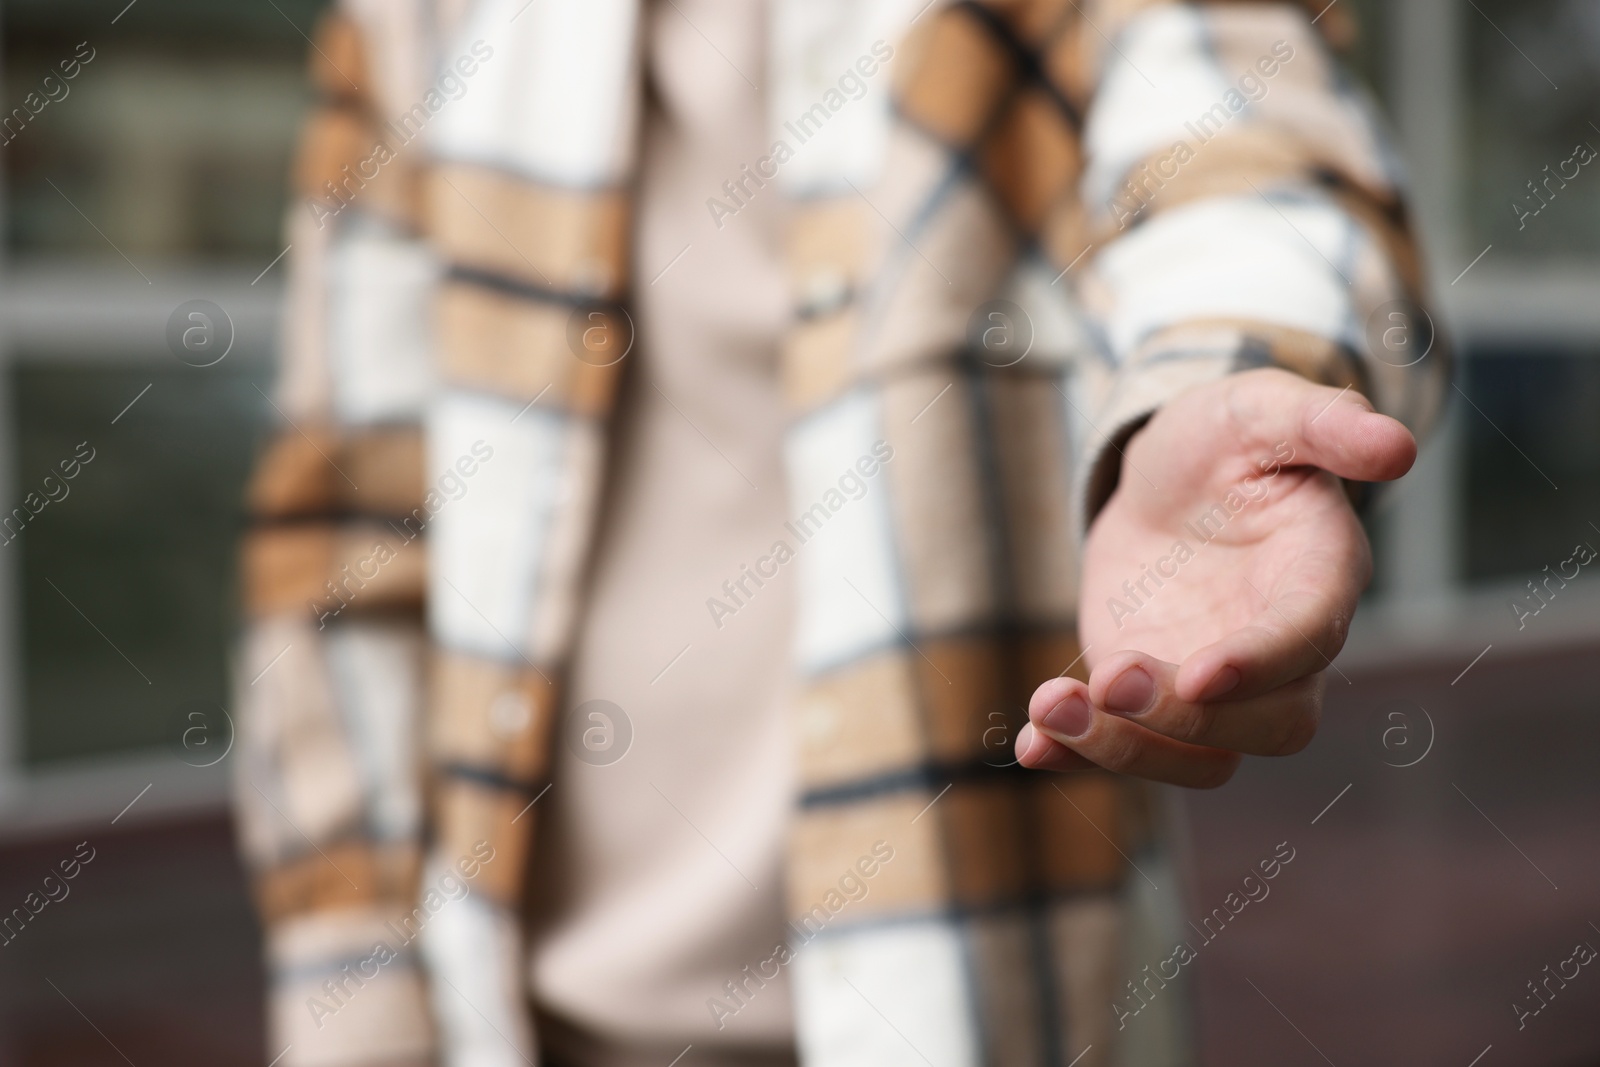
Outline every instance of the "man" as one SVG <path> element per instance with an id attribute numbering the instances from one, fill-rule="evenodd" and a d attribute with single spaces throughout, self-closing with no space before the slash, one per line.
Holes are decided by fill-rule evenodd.
<path id="1" fill-rule="evenodd" d="M 284 1064 L 771 1064 L 1188 1063 L 1182 998 L 1153 996 L 1135 1020 L 1116 1008 L 1131 945 L 1167 948 L 1178 907 L 1154 782 L 1218 786 L 1246 754 L 1289 754 L 1311 739 L 1322 685 L 1370 566 L 1346 485 L 1399 477 L 1436 403 L 1444 361 L 1371 348 L 1365 323 L 1414 302 L 1422 288 L 1388 154 L 1318 35 L 1339 36 L 1342 13 L 1281 4 L 740 2 L 733 0 L 348 3 L 325 22 L 311 60 L 322 101 L 307 130 L 289 224 L 294 264 L 279 408 L 287 421 L 256 476 L 245 562 L 250 617 L 241 668 L 240 829 L 267 925 L 273 1043 Z"/>

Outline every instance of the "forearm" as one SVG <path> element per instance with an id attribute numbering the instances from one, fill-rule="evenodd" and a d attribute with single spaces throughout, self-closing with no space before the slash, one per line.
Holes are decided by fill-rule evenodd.
<path id="1" fill-rule="evenodd" d="M 1089 114 L 1085 144 L 1091 160 L 1083 184 L 1094 247 L 1080 289 L 1103 342 L 1102 358 L 1086 368 L 1084 386 L 1093 439 L 1079 468 L 1083 519 L 1089 521 L 1115 488 L 1125 439 L 1155 410 L 1193 387 L 1241 370 L 1274 365 L 1335 388 L 1352 388 L 1420 435 L 1431 425 L 1441 398 L 1449 361 L 1422 308 L 1423 281 L 1392 154 L 1365 99 L 1348 86 L 1304 10 L 1289 4 L 1208 6 L 1152 5 L 1128 22 L 1104 71 Z"/>

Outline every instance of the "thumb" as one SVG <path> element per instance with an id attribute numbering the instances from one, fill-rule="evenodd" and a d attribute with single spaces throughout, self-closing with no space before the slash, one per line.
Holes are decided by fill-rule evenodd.
<path id="1" fill-rule="evenodd" d="M 1418 448 L 1413 434 L 1397 420 L 1374 411 L 1370 400 L 1349 386 L 1341 389 L 1316 384 L 1286 371 L 1273 370 L 1239 375 L 1230 384 L 1226 401 L 1232 421 L 1262 448 L 1286 444 L 1292 457 L 1282 461 L 1287 465 L 1315 466 L 1344 479 L 1367 482 L 1390 481 L 1403 476 L 1414 463 Z"/>

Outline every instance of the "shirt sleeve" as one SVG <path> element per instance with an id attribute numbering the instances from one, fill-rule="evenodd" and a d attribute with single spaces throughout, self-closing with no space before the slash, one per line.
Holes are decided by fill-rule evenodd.
<path id="1" fill-rule="evenodd" d="M 1371 101 L 1339 65 L 1329 44 L 1354 32 L 1342 14 L 1289 3 L 1108 3 L 1077 5 L 1085 54 L 1082 210 L 1090 250 L 1078 275 L 1078 295 L 1094 327 L 1099 352 L 1084 366 L 1087 436 L 1077 472 L 1085 528 L 1118 484 L 1121 445 L 1164 403 L 1186 390 L 1236 371 L 1276 365 L 1328 385 L 1355 389 L 1420 435 L 1434 421 L 1448 376 L 1449 360 L 1423 303 L 1425 286 L 1402 192 L 1401 170 Z"/>
<path id="2" fill-rule="evenodd" d="M 433 267 L 418 233 L 413 160 L 374 160 L 372 151 L 395 73 L 402 22 L 365 3 L 343 3 L 323 18 L 309 54 L 316 99 L 303 130 L 294 166 L 284 238 L 286 293 L 277 382 L 263 402 L 276 425 L 250 482 L 241 563 L 244 616 L 235 673 L 239 742 L 233 768 L 237 830 L 262 921 L 268 972 L 269 1057 L 284 1054 L 283 1064 L 428 1063 L 435 1049 L 418 952 L 393 934 L 413 912 L 423 863 L 419 735 L 423 714 L 425 642 L 422 622 L 425 552 L 417 510 L 422 503 L 423 451 L 420 415 L 429 366 L 420 316 Z"/>

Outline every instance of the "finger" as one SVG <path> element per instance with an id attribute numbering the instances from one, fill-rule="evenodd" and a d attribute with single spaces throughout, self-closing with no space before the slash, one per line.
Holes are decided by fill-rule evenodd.
<path id="1" fill-rule="evenodd" d="M 1105 769 L 1162 782 L 1196 788 L 1213 788 L 1226 782 L 1236 770 L 1241 757 L 1235 752 L 1185 744 L 1151 731 L 1126 718 L 1101 711 L 1091 706 L 1086 685 L 1074 679 L 1054 679 L 1039 687 L 1030 703 L 1029 718 L 1036 732 Z"/>
<path id="2" fill-rule="evenodd" d="M 1417 452 L 1416 439 L 1403 424 L 1388 416 L 1374 412 L 1365 398 L 1351 391 L 1324 402 L 1321 394 L 1308 399 L 1301 412 L 1303 423 L 1301 439 L 1305 444 L 1309 462 L 1342 478 L 1372 482 L 1391 481 L 1404 475 L 1414 463 Z"/>
<path id="3" fill-rule="evenodd" d="M 1355 591 L 1346 594 L 1336 590 L 1350 583 L 1342 579 L 1325 584 L 1319 592 L 1291 592 L 1270 600 L 1262 593 L 1263 608 L 1249 623 L 1189 655 L 1180 666 L 1173 690 L 1180 699 L 1200 703 L 1226 698 L 1238 700 L 1266 694 L 1306 677 L 1330 669 L 1344 644 L 1355 607 Z"/>
<path id="4" fill-rule="evenodd" d="M 1061 772 L 1083 770 L 1094 766 L 1089 760 L 1038 731 L 1030 723 L 1024 725 L 1018 736 L 1015 751 L 1018 760 L 1022 765 L 1031 769 L 1057 771 Z"/>
<path id="5" fill-rule="evenodd" d="M 1287 755 L 1302 750 L 1314 736 L 1320 719 L 1324 675 L 1314 673 L 1261 695 L 1239 700 L 1223 700 L 1206 703 L 1184 700 L 1175 692 L 1179 667 L 1136 651 L 1118 652 L 1097 666 L 1089 681 L 1089 695 L 1095 707 L 1126 717 L 1148 730 L 1187 744 L 1226 749 L 1250 755 L 1270 756 Z"/>
<path id="6" fill-rule="evenodd" d="M 1284 466 L 1311 465 L 1355 481 L 1391 481 L 1408 472 L 1416 457 L 1417 446 L 1414 436 L 1397 420 L 1375 412 L 1367 398 L 1353 390 L 1316 385 L 1287 372 L 1261 371 L 1260 376 L 1242 375 L 1233 382 L 1227 397 L 1230 416 L 1257 447 L 1273 451 L 1274 460 Z"/>

